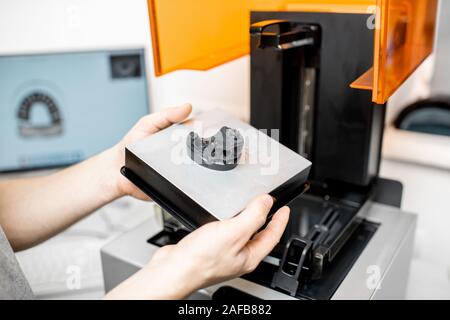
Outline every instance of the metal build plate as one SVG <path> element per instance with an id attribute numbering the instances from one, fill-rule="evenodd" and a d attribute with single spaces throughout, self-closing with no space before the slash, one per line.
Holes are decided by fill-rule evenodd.
<path id="1" fill-rule="evenodd" d="M 155 171 L 170 183 L 217 219 L 222 220 L 234 216 L 244 209 L 253 198 L 264 193 L 269 193 L 295 178 L 298 184 L 300 178 L 304 183 L 312 163 L 260 131 L 222 111 L 216 109 L 209 111 L 203 112 L 184 122 L 170 127 L 127 147 L 127 152 L 131 152 L 137 158 Z M 206 138 L 215 135 L 224 126 L 239 130 L 244 139 L 244 146 L 237 167 L 229 171 L 218 171 L 206 168 L 191 160 L 187 152 L 186 143 L 187 136 L 193 131 Z M 164 186 L 153 185 L 152 188 L 164 188 Z"/>

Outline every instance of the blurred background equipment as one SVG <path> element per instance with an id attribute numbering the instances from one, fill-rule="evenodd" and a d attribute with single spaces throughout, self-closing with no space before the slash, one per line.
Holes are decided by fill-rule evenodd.
<path id="1" fill-rule="evenodd" d="M 84 52 L 73 52 L 45 54 L 0 56 L 0 113 L 0 147 L 5 151 L 0 156 L 0 171 L 18 171 L 69 165 L 85 159 L 111 146 L 121 139 L 140 117 L 148 113 L 147 80 L 145 74 L 144 49 L 126 51 L 120 50 Z"/>
<path id="2" fill-rule="evenodd" d="M 450 136 L 450 97 L 437 97 L 418 101 L 408 106 L 400 112 L 395 120 L 394 124 L 397 129 L 430 134 L 446 136 Z"/>

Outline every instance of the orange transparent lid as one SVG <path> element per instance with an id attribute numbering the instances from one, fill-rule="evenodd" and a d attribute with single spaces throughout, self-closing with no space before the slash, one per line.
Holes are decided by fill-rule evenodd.
<path id="1" fill-rule="evenodd" d="M 249 53 L 249 33 L 250 11 L 280 11 L 284 10 L 301 11 L 326 11 L 365 12 L 370 4 L 375 4 L 375 0 L 359 0 L 337 1 L 322 0 L 316 1 L 311 4 L 307 1 L 289 0 L 229 0 L 223 1 L 201 0 L 148 0 L 148 5 L 152 35 L 156 76 L 176 70 L 183 69 L 206 70 Z M 329 5 L 336 2 L 341 5 Z"/>
<path id="2" fill-rule="evenodd" d="M 372 86 L 366 89 L 372 90 L 373 96 L 372 101 L 379 103 L 384 103 L 409 76 L 431 53 L 433 49 L 437 12 L 438 0 L 378 0 L 377 10 L 378 18 L 375 35 L 375 41 L 374 64 L 373 69 L 365 76 L 372 77 Z"/>
<path id="3" fill-rule="evenodd" d="M 376 18 L 367 20 L 370 28 L 372 22 L 375 29 L 375 47 L 373 68 L 369 70 L 352 84 L 352 88 L 373 90 L 373 102 L 384 103 L 389 97 L 406 79 L 431 52 L 433 47 L 437 6 L 437 0 L 318 0 L 314 1 L 296 0 L 230 0 L 222 1 L 200 0 L 191 1 L 185 0 L 148 0 L 155 68 L 155 72 L 157 76 L 180 69 L 206 70 L 245 55 L 249 52 L 249 31 L 250 11 L 277 11 L 336 12 L 376 14 Z"/>

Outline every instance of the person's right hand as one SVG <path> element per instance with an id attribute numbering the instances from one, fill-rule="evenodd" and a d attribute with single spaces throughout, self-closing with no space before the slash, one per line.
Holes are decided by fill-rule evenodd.
<path id="1" fill-rule="evenodd" d="M 166 246 L 157 251 L 147 266 L 113 290 L 108 294 L 106 298 L 119 299 L 133 298 L 150 299 L 179 299 L 187 296 L 198 289 L 236 277 L 254 270 L 264 257 L 268 255 L 280 239 L 286 227 L 289 217 L 289 207 L 283 207 L 277 211 L 268 225 L 262 231 L 257 231 L 262 227 L 273 204 L 273 199 L 268 195 L 262 195 L 253 201 L 237 216 L 229 220 L 213 222 L 203 226 L 182 239 L 178 244 Z"/>

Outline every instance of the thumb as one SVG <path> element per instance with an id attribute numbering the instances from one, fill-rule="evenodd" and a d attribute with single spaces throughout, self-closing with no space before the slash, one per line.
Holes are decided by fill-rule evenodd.
<path id="1" fill-rule="evenodd" d="M 159 112 L 148 115 L 144 117 L 138 122 L 138 126 L 140 130 L 144 131 L 149 134 L 155 133 L 163 129 L 168 127 L 173 124 L 181 121 L 188 117 L 192 110 L 192 105 L 188 103 L 177 107 L 167 108 Z"/>

